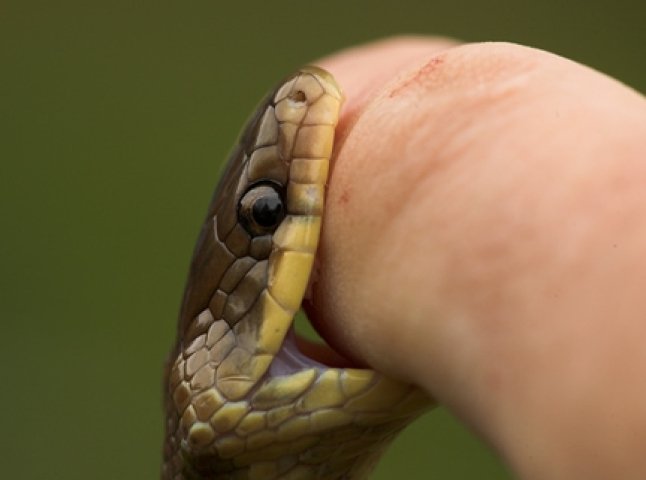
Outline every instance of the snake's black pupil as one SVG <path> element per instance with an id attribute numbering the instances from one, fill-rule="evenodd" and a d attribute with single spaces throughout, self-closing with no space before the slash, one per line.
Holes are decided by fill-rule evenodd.
<path id="1" fill-rule="evenodd" d="M 253 220 L 261 227 L 271 227 L 277 224 L 281 219 L 283 211 L 283 205 L 279 195 L 267 196 L 258 198 L 254 203 L 252 209 Z"/>

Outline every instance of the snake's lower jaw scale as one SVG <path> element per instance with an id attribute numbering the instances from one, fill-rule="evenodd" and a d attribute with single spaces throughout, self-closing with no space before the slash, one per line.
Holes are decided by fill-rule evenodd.
<path id="1" fill-rule="evenodd" d="M 210 479 L 270 480 L 275 479 L 364 479 L 390 440 L 407 424 L 429 406 L 428 399 L 419 391 L 369 370 L 336 367 L 308 357 L 299 350 L 292 324 L 294 314 L 300 307 L 311 272 L 320 233 L 324 203 L 324 188 L 343 94 L 330 74 L 316 67 L 305 67 L 276 88 L 244 131 L 240 146 L 234 151 L 212 201 L 194 255 L 182 309 L 178 337 L 166 378 L 166 437 L 162 478 L 167 480 Z"/>

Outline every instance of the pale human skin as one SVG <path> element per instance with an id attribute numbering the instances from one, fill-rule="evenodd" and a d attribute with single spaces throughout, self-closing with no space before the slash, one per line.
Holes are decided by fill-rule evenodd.
<path id="1" fill-rule="evenodd" d="M 556 55 L 512 44 L 459 44 L 443 39 L 399 38 L 353 49 L 318 62 L 335 75 L 348 97 L 338 130 L 318 267 L 308 312 L 329 343 L 356 361 L 420 385 L 477 431 L 507 462 L 520 479 L 646 478 L 646 101 L 640 94 L 604 75 Z"/>

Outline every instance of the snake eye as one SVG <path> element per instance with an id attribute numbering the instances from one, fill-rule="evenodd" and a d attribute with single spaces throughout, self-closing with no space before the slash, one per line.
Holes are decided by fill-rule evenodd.
<path id="1" fill-rule="evenodd" d="M 248 232 L 252 235 L 262 235 L 273 232 L 277 227 L 285 216 L 283 200 L 281 194 L 274 186 L 266 184 L 260 184 L 247 191 L 240 201 L 238 212 L 239 220 Z"/>

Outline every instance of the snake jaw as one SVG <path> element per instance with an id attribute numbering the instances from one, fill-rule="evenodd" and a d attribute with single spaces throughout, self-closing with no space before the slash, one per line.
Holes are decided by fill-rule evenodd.
<path id="1" fill-rule="evenodd" d="M 300 308 L 312 269 L 320 233 L 325 191 L 334 134 L 343 95 L 329 73 L 315 67 L 305 67 L 279 86 L 266 100 L 243 133 L 238 147 L 233 153 L 213 199 L 196 246 L 180 315 L 177 341 L 166 376 L 167 431 L 162 478 L 166 480 L 211 479 L 363 479 L 386 444 L 405 425 L 428 406 L 428 399 L 415 388 L 389 379 L 370 370 L 332 367 L 330 349 L 324 356 L 302 354 L 293 327 L 293 316 Z"/>

